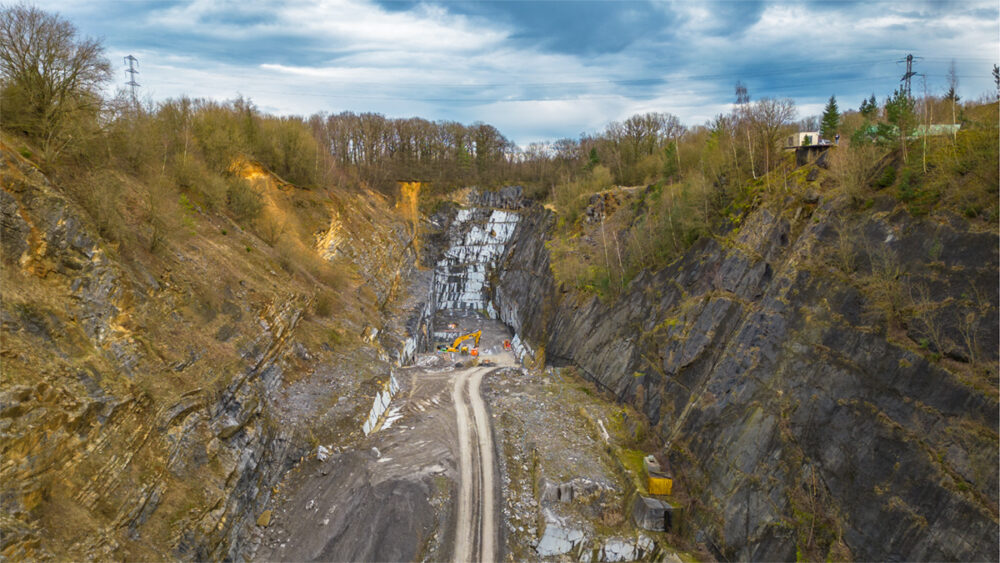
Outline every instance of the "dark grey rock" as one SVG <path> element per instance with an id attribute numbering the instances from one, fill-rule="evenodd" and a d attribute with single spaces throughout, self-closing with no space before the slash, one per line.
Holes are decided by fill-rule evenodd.
<path id="1" fill-rule="evenodd" d="M 665 501 L 640 495 L 636 495 L 632 503 L 631 513 L 633 521 L 637 527 L 652 531 L 672 531 L 674 515 L 674 507 Z"/>
<path id="2" fill-rule="evenodd" d="M 725 249 L 714 239 L 700 240 L 679 260 L 660 271 L 640 274 L 613 305 L 556 288 L 545 243 L 553 216 L 540 208 L 525 212 L 507 247 L 491 297 L 501 319 L 534 349 L 544 348 L 548 362 L 576 365 L 582 375 L 644 413 L 666 443 L 673 472 L 698 497 L 698 507 L 720 507 L 704 520 L 722 522 L 707 529 L 722 558 L 781 560 L 797 557 L 795 513 L 805 501 L 817 518 L 834 523 L 854 559 L 994 559 L 998 558 L 997 398 L 974 389 L 956 375 L 887 339 L 867 294 L 816 267 L 801 268 L 807 257 L 816 265 L 833 239 L 828 207 L 821 206 L 796 229 L 767 210 L 755 210 L 728 236 L 737 243 Z M 868 275 L 879 259 L 871 249 L 879 249 L 898 264 L 903 291 L 911 284 L 923 283 L 935 303 L 942 304 L 931 319 L 942 332 L 942 353 L 962 361 L 970 356 L 958 321 L 973 312 L 965 331 L 988 345 L 977 350 L 980 358 L 997 359 L 998 234 L 972 232 L 962 222 L 931 223 L 894 212 L 877 218 L 853 216 L 858 277 Z M 909 326 L 910 338 L 927 339 L 926 328 Z M 815 540 L 826 549 L 837 539 L 828 535 Z"/>
<path id="3" fill-rule="evenodd" d="M 543 477 L 539 480 L 538 489 L 540 501 L 554 502 L 558 501 L 560 497 L 559 492 L 559 485 L 551 480 Z"/>
<path id="4" fill-rule="evenodd" d="M 28 237 L 30 233 L 30 227 L 20 213 L 20 206 L 14 197 L 5 190 L 0 190 L 0 251 L 2 251 L 2 261 L 6 264 L 15 264 L 28 248 Z"/>
<path id="5" fill-rule="evenodd" d="M 469 195 L 468 200 L 470 205 L 492 208 L 499 208 L 513 210 L 521 209 L 529 205 L 530 201 L 525 198 L 523 194 L 523 188 L 520 186 L 508 186 L 495 190 L 479 190 L 475 191 Z"/>

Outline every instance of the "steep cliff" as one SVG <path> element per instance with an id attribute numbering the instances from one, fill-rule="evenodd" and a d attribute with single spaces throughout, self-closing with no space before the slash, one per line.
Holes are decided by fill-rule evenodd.
<path id="1" fill-rule="evenodd" d="M 9 559 L 234 559 L 246 554 L 248 533 L 283 475 L 318 443 L 344 445 L 358 439 L 372 397 L 403 350 L 403 333 L 391 320 L 415 258 L 407 228 L 389 210 L 385 201 L 374 194 L 309 192 L 265 183 L 262 188 L 268 215 L 293 223 L 297 213 L 322 226 L 314 241 L 279 232 L 269 244 L 226 217 L 183 202 L 178 228 L 152 246 L 105 239 L 91 214 L 29 162 L 4 145 L 0 147 L 2 251 L 2 385 L 0 389 L 0 480 L 3 484 L 0 553 Z M 126 237 L 139 232 L 143 222 L 141 199 L 151 188 L 128 178 L 108 178 L 127 185 L 108 204 L 122 207 Z M 317 265 L 331 260 L 340 273 L 334 276 Z"/>
<path id="2" fill-rule="evenodd" d="M 681 258 L 659 272 L 643 272 L 614 303 L 558 285 L 552 274 L 546 242 L 554 217 L 538 208 L 523 216 L 506 250 L 492 296 L 501 318 L 550 362 L 571 363 L 621 401 L 630 403 L 647 416 L 690 497 L 694 528 L 726 559 L 771 560 L 830 557 L 866 560 L 990 560 L 998 558 L 997 326 L 998 238 L 992 227 L 978 233 L 967 220 L 950 216 L 916 219 L 884 197 L 867 210 L 856 209 L 843 200 L 803 193 L 750 211 L 725 232 L 700 241 Z"/>

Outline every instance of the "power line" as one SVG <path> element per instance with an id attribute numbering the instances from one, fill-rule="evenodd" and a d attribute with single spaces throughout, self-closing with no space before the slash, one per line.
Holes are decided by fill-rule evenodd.
<path id="1" fill-rule="evenodd" d="M 775 69 L 742 73 L 729 70 L 724 72 L 709 74 L 684 74 L 672 76 L 668 74 L 644 77 L 591 80 L 528 82 L 518 82 L 514 81 L 500 82 L 422 82 L 418 86 L 425 87 L 473 88 L 510 87 L 583 86 L 600 85 L 636 85 L 651 84 L 670 81 L 726 79 L 736 75 L 753 77 L 782 76 L 793 74 L 799 71 L 815 70 L 816 64 L 811 63 Z M 882 59 L 877 60 L 859 61 L 823 66 L 826 71 L 856 67 L 869 67 L 876 63 L 889 62 Z M 341 85 L 377 87 L 398 85 L 397 81 L 393 83 L 366 81 L 337 81 Z M 329 80 L 338 80 L 335 76 Z"/>
<path id="2" fill-rule="evenodd" d="M 626 94 L 617 93 L 540 96 L 509 96 L 500 98 L 446 97 L 435 96 L 429 97 L 415 97 L 411 95 L 373 95 L 336 92 L 312 92 L 256 89 L 252 91 L 257 94 L 270 94 L 294 97 L 306 97 L 340 99 L 394 101 L 433 102 L 482 104 L 491 103 L 504 103 L 538 101 L 567 101 L 620 98 Z M 819 84 L 833 84 L 867 82 L 892 79 L 893 75 L 880 75 L 851 78 L 832 78 L 820 80 L 810 80 L 808 84 L 797 81 L 769 85 L 769 90 L 801 86 L 811 86 Z M 714 85 L 701 85 L 695 88 L 687 87 L 673 87 L 666 91 L 657 92 L 657 96 L 669 93 L 695 95 L 718 92 L 719 88 Z M 411 84 L 386 84 L 382 85 L 403 88 L 412 90 Z M 163 83 L 185 86 L 191 83 L 175 81 L 164 81 Z"/>
<path id="3" fill-rule="evenodd" d="M 130 76 L 130 80 L 125 84 L 131 88 L 131 96 L 133 104 L 137 106 L 136 88 L 141 85 L 135 81 L 135 74 L 139 73 L 138 69 L 134 67 L 138 66 L 138 59 L 131 54 L 123 58 L 128 67 L 125 71 Z"/>
<path id="4" fill-rule="evenodd" d="M 596 79 L 592 80 L 541 81 L 523 82 L 512 80 L 503 82 L 451 81 L 423 81 L 407 86 L 460 88 L 525 87 L 613 85 L 639 85 L 669 81 L 726 79 L 735 76 L 754 78 L 773 76 L 786 76 L 806 71 L 815 71 L 817 64 L 821 65 L 826 74 L 841 69 L 845 70 L 856 67 L 872 67 L 877 64 L 894 62 L 886 59 L 869 59 L 847 62 L 829 63 L 825 62 L 784 65 L 768 65 L 768 69 L 748 71 L 732 70 L 716 73 L 670 75 L 670 65 L 662 64 L 646 66 L 644 72 L 647 76 Z M 351 80 L 336 76 L 324 77 L 332 81 L 336 80 L 338 85 L 376 88 L 381 87 L 398 85 L 398 82 L 392 82 L 361 80 Z M 994 59 L 977 57 L 914 57 L 914 60 L 937 61 L 991 61 Z M 280 65 L 268 65 L 276 70 L 280 70 Z M 895 62 L 905 62 L 905 58 Z"/>
<path id="5" fill-rule="evenodd" d="M 639 86 L 675 82 L 727 79 L 736 76 L 748 79 L 755 79 L 773 76 L 791 77 L 802 71 L 815 70 L 816 64 L 778 66 L 765 70 L 746 72 L 728 70 L 720 73 L 690 74 L 671 75 L 668 73 L 635 77 L 609 78 L 597 80 L 579 80 L 522 82 L 514 81 L 498 82 L 444 81 L 436 82 L 424 81 L 402 85 L 409 89 L 416 87 L 427 88 L 447 88 L 455 90 L 489 88 L 540 87 L 578 87 L 608 85 L 623 86 Z M 342 88 L 347 87 L 358 87 L 381 88 L 402 86 L 399 82 L 352 80 L 346 80 L 341 77 L 332 76 L 321 79 Z M 889 63 L 893 61 L 884 59 L 866 60 L 824 65 L 825 74 L 829 76 L 832 72 L 858 67 L 872 67 L 879 63 Z M 844 80 L 861 80 L 867 77 L 847 78 L 832 78 L 834 82 Z M 293 93 L 293 95 L 322 96 L 326 94 L 307 93 Z M 188 82 L 162 81 L 159 83 L 183 85 Z M 959 59 L 964 61 L 979 60 L 991 60 L 986 58 L 966 58 Z M 804 76 L 811 83 L 819 82 L 814 78 Z M 926 60 L 952 60 L 930 58 Z M 874 80 L 882 76 L 869 76 Z M 924 58 L 915 56 L 914 60 L 919 60 Z M 905 62 L 904 58 L 896 62 Z"/>
<path id="6" fill-rule="evenodd" d="M 898 63 L 906 62 L 906 71 L 901 80 L 903 83 L 903 90 L 908 99 L 912 99 L 911 90 L 911 78 L 917 74 L 912 69 L 913 61 L 922 59 L 922 57 L 915 57 L 911 54 L 907 54 L 907 56 L 903 59 L 896 61 Z"/>
<path id="7" fill-rule="evenodd" d="M 779 75 L 781 80 L 761 85 L 763 92 L 768 93 L 789 89 L 801 92 L 803 88 L 832 84 L 847 84 L 863 82 L 879 83 L 894 78 L 880 73 L 863 76 L 851 76 L 850 67 L 865 66 L 870 73 L 876 64 L 894 62 L 885 58 L 829 65 L 823 68 L 836 74 L 848 74 L 849 77 L 836 77 L 827 72 L 825 77 L 819 79 L 802 75 L 797 71 L 810 69 L 815 67 L 795 64 L 747 73 L 732 72 L 595 80 L 597 81 L 475 83 L 431 82 L 414 83 L 384 82 L 338 81 L 334 78 L 316 82 L 311 91 L 255 88 L 250 84 L 237 85 L 236 90 L 248 90 L 255 95 L 273 95 L 327 99 L 419 102 L 481 105 L 538 101 L 578 101 L 608 99 L 627 97 L 648 98 L 675 95 L 689 96 L 721 92 L 719 86 L 704 82 L 735 77 L 753 81 Z M 444 95 L 417 97 L 410 94 L 416 88 L 445 88 L 451 91 Z M 354 94 L 347 91 L 350 87 L 364 87 L 389 91 L 374 95 L 365 93 Z M 588 86 L 610 86 L 614 88 L 576 94 L 566 88 L 582 88 Z M 618 88 L 660 86 L 655 92 L 642 92 L 641 88 L 631 92 L 621 92 Z M 511 95 L 497 96 L 480 90 L 504 87 Z M 165 80 L 158 83 L 190 87 L 193 82 Z M 923 59 L 912 56 L 907 74 L 911 77 L 918 74 L 912 70 L 912 60 Z M 395 89 L 405 89 L 405 94 L 395 95 Z M 904 89 L 909 92 L 909 85 L 904 82 Z M 478 90 L 465 95 L 467 89 Z M 525 89 L 542 89 L 533 92 Z M 895 62 L 907 62 L 903 59 Z"/>

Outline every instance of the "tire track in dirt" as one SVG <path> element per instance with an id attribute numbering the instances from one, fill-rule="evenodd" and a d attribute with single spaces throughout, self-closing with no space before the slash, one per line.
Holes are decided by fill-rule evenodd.
<path id="1" fill-rule="evenodd" d="M 460 471 L 458 506 L 455 533 L 454 562 L 463 563 L 473 560 L 470 555 L 475 542 L 472 512 L 473 508 L 472 445 L 470 435 L 470 423 L 469 414 L 463 391 L 468 380 L 469 370 L 462 370 L 456 373 L 452 391 L 452 397 L 456 413 L 457 432 L 459 440 L 459 459 Z"/>
<path id="2" fill-rule="evenodd" d="M 480 548 L 478 561 L 490 563 L 494 561 L 495 550 L 494 499 L 494 469 L 492 431 L 490 422 L 480 390 L 480 386 L 483 377 L 488 370 L 481 367 L 471 378 L 469 384 L 469 394 L 476 425 L 476 432 L 478 436 L 479 453 L 480 495 Z"/>
<path id="3" fill-rule="evenodd" d="M 492 433 L 490 422 L 480 391 L 481 379 L 490 370 L 486 368 L 463 369 L 456 374 L 452 390 L 452 397 L 455 406 L 459 445 L 460 476 L 458 506 L 455 537 L 454 562 L 461 563 L 472 561 L 493 562 L 495 558 L 496 540 L 494 494 L 494 467 Z"/>

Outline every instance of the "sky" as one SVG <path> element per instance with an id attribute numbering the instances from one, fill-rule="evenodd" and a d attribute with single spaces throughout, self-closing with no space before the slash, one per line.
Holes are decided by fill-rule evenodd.
<path id="1" fill-rule="evenodd" d="M 376 0 L 47 0 L 37 6 L 69 19 L 83 35 L 101 38 L 116 72 L 114 89 L 128 82 L 123 58 L 130 54 L 138 58 L 139 96 L 154 101 L 181 96 L 227 100 L 242 94 L 267 113 L 306 116 L 319 112 L 377 112 L 387 116 L 490 123 L 518 145 L 601 132 L 608 122 L 650 111 L 673 113 L 686 125 L 699 125 L 731 108 L 736 80 L 744 82 L 752 98 L 793 98 L 800 118 L 819 114 L 832 94 L 842 109 L 855 108 L 872 93 L 882 102 L 900 83 L 906 54 L 915 55 L 913 92 L 945 93 L 949 66 L 954 60 L 961 97 L 972 100 L 995 90 L 990 70 L 1000 59 L 1000 7 L 996 1 L 822 1 L 770 2 L 748 0 L 670 1 L 496 1 L 444 0 L 420 2 Z"/>

